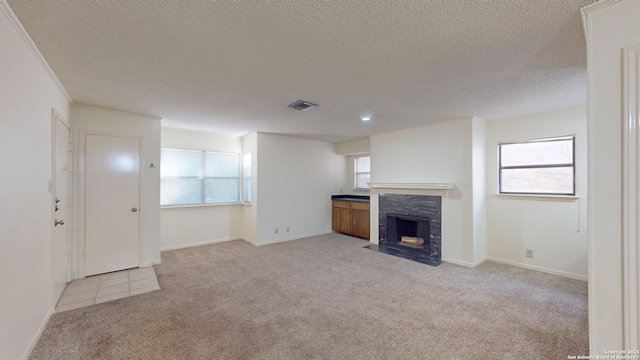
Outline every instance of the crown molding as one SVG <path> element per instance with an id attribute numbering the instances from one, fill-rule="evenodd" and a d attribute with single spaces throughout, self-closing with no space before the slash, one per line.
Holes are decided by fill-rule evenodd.
<path id="1" fill-rule="evenodd" d="M 582 17 L 583 28 L 586 39 L 587 36 L 588 24 L 588 16 L 589 14 L 619 2 L 622 0 L 601 0 L 596 2 L 589 5 L 585 6 L 580 9 Z"/>
<path id="2" fill-rule="evenodd" d="M 0 8 L 14 27 L 23 40 L 24 42 L 34 55 L 50 78 L 70 104 L 74 105 L 74 102 L 68 93 L 39 50 L 24 28 L 11 8 L 8 4 L 6 0 L 0 0 Z"/>

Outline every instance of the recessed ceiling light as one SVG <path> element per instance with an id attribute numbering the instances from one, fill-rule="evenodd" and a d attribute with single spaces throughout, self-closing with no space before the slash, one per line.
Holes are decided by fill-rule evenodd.
<path id="1" fill-rule="evenodd" d="M 369 115 L 364 115 L 360 116 L 360 117 L 362 121 L 367 121 L 371 120 L 372 117 Z"/>

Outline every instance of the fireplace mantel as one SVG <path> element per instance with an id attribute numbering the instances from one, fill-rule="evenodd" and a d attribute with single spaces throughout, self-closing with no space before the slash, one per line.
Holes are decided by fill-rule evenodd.
<path id="1" fill-rule="evenodd" d="M 375 189 L 415 189 L 438 190 L 449 190 L 454 188 L 454 183 L 369 183 L 370 188 Z"/>

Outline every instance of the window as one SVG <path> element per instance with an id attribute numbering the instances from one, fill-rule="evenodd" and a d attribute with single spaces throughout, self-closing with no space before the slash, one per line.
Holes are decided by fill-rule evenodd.
<path id="1" fill-rule="evenodd" d="M 574 150 L 575 136 L 570 136 L 532 140 L 530 141 L 499 144 L 499 192 L 507 194 L 533 194 L 556 195 L 575 195 L 575 163 Z"/>
<path id="2" fill-rule="evenodd" d="M 194 150 L 184 150 L 163 148 L 161 154 L 161 206 L 230 203 L 240 202 L 240 154 Z"/>
<path id="3" fill-rule="evenodd" d="M 355 165 L 354 169 L 355 174 L 354 179 L 355 177 L 355 189 L 369 189 L 368 182 L 370 182 L 370 156 L 360 157 L 355 158 Z"/>

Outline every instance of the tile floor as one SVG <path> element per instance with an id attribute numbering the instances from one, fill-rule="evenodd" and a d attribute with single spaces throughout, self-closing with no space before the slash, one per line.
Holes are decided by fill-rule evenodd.
<path id="1" fill-rule="evenodd" d="M 93 276 L 73 281 L 68 286 L 56 307 L 56 312 L 60 312 L 113 300 L 144 293 L 160 289 L 155 272 L 152 266 L 151 267 L 140 268 Z"/>

